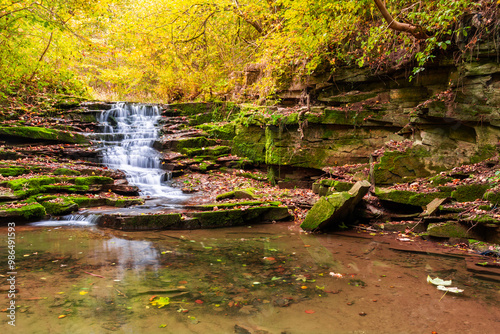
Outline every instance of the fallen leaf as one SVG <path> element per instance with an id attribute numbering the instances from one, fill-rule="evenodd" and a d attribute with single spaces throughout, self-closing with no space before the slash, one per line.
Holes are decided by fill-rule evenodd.
<path id="1" fill-rule="evenodd" d="M 435 285 L 442 286 L 449 286 L 453 283 L 452 282 L 451 280 L 445 281 L 437 277 L 434 279 L 432 279 L 428 274 L 427 278 L 427 282 Z"/>
<path id="2" fill-rule="evenodd" d="M 312 314 L 316 312 L 313 310 L 305 310 L 305 313 L 310 314 Z"/>

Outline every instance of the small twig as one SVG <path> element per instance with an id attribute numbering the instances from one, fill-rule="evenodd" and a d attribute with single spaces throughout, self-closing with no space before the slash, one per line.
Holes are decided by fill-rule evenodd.
<path id="1" fill-rule="evenodd" d="M 84 273 L 88 274 L 89 275 L 101 278 L 106 278 L 103 276 L 99 275 L 84 271 Z"/>
<path id="2" fill-rule="evenodd" d="M 445 291 L 445 292 L 442 297 L 441 297 L 439 301 L 441 301 L 447 293 L 449 291 Z"/>

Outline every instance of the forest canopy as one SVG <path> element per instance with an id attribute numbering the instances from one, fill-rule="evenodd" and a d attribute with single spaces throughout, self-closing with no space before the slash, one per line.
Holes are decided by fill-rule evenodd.
<path id="1" fill-rule="evenodd" d="M 302 80 L 319 73 L 334 73 L 339 66 L 355 66 L 368 67 L 375 72 L 394 68 L 409 67 L 409 80 L 417 75 L 440 53 L 454 51 L 454 61 L 461 61 L 461 56 L 486 37 L 499 38 L 498 12 L 500 1 L 494 0 L 314 0 L 104 0 L 94 1 L 72 0 L 29 1 L 25 0 L 0 0 L 0 98 L 5 103 L 26 94 L 44 94 L 49 92 L 63 96 L 86 96 L 98 99 L 167 102 L 186 100 L 213 100 L 249 96 L 269 97 L 289 83 L 291 78 Z M 243 71 L 253 66 L 259 68 L 264 75 L 251 86 L 243 86 Z M 414 32 L 395 29 L 395 23 L 412 28 Z"/>

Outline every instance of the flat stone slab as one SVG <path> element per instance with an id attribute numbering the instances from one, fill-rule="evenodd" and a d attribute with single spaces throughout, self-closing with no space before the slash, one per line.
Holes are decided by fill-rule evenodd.
<path id="1" fill-rule="evenodd" d="M 288 207 L 282 207 L 271 205 L 259 206 L 242 209 L 232 209 L 212 211 L 194 212 L 186 213 L 186 216 L 196 219 L 199 223 L 199 228 L 209 228 L 220 227 L 239 226 L 249 224 L 259 223 L 269 221 L 279 221 L 289 219 L 291 216 L 288 211 Z"/>
<path id="2" fill-rule="evenodd" d="M 103 215 L 97 222 L 98 226 L 122 230 L 153 230 L 198 229 L 237 226 L 290 219 L 291 217 L 287 207 L 274 205 L 264 205 L 235 209 L 219 209 L 208 211 L 188 212 L 184 213 L 185 218 L 178 213 L 164 214 L 154 214 L 132 215 L 111 214 Z"/>
<path id="3" fill-rule="evenodd" d="M 181 214 L 177 213 L 173 213 L 171 214 L 162 214 L 144 215 L 126 216 L 117 214 L 103 215 L 97 222 L 98 226 L 122 230 L 147 230 L 170 229 L 183 229 Z"/>

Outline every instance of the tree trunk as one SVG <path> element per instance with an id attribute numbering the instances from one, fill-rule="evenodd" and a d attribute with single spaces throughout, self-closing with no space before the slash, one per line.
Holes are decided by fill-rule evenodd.
<path id="1" fill-rule="evenodd" d="M 421 27 L 417 26 L 407 23 L 403 23 L 396 21 L 388 11 L 384 3 L 380 0 L 374 0 L 375 3 L 385 20 L 389 24 L 389 28 L 390 28 L 396 31 L 400 31 L 409 33 L 418 39 L 426 39 L 429 37 Z"/>

